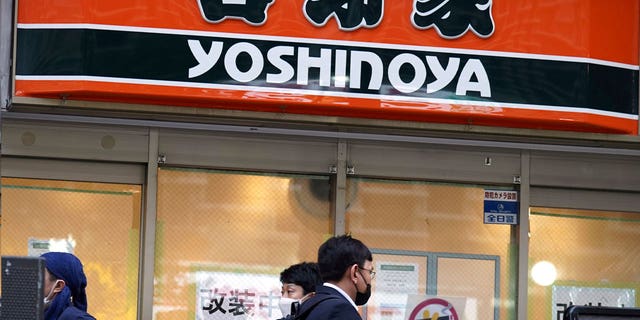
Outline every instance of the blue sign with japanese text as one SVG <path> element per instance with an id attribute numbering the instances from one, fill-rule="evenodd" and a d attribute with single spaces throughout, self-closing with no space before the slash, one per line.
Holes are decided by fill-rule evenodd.
<path id="1" fill-rule="evenodd" d="M 497 190 L 485 190 L 484 201 L 484 224 L 509 224 L 514 225 L 518 224 L 519 203 L 517 191 Z"/>

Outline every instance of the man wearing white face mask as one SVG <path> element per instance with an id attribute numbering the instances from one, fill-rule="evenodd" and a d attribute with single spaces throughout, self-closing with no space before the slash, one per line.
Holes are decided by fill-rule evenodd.
<path id="1" fill-rule="evenodd" d="M 281 292 L 282 296 L 279 305 L 284 319 L 291 319 L 302 302 L 315 294 L 315 287 L 322 283 L 317 264 L 308 262 L 295 264 L 280 272 L 280 280 L 282 284 L 282 288 Z"/>
<path id="2" fill-rule="evenodd" d="M 58 252 L 50 252 L 42 255 L 45 260 L 44 294 L 45 314 L 45 320 L 95 320 L 95 318 L 87 313 L 87 299 L 85 290 L 87 283 L 82 264 L 78 258 L 71 254 Z"/>

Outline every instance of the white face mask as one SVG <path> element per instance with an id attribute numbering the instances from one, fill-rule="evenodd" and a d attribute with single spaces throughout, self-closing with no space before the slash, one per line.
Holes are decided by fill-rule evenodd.
<path id="1" fill-rule="evenodd" d="M 57 280 L 56 280 L 54 284 L 51 288 L 50 292 L 44 298 L 44 304 L 46 308 L 49 304 L 50 304 L 52 300 L 50 300 L 54 290 L 58 282 L 58 281 L 62 281 L 59 279 Z"/>
<path id="2" fill-rule="evenodd" d="M 283 318 L 284 317 L 291 314 L 292 313 L 292 309 L 294 309 L 294 304 L 296 305 L 295 307 L 297 310 L 297 304 L 299 304 L 299 300 L 288 298 L 282 297 L 279 302 L 279 306 L 282 313 Z"/>

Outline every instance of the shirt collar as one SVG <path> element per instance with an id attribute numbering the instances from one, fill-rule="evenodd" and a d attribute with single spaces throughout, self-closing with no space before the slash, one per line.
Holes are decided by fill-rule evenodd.
<path id="1" fill-rule="evenodd" d="M 346 292 L 339 287 L 333 284 L 326 282 L 322 284 L 325 286 L 330 287 L 336 290 L 348 300 L 357 311 L 357 307 L 354 302 L 348 295 Z"/>

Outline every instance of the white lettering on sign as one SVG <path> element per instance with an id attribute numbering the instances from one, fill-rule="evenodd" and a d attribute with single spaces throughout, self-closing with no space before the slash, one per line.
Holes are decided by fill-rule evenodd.
<path id="1" fill-rule="evenodd" d="M 323 48 L 319 57 L 311 57 L 309 53 L 309 48 L 301 47 L 298 50 L 298 55 L 297 72 L 298 70 L 297 84 L 302 85 L 308 85 L 309 81 L 308 76 L 310 68 L 317 68 L 320 70 L 319 85 L 326 87 L 330 86 L 331 78 L 331 50 Z"/>
<path id="2" fill-rule="evenodd" d="M 412 54 L 405 53 L 397 56 L 392 60 L 388 67 L 388 75 L 392 86 L 401 92 L 406 93 L 411 93 L 419 90 L 425 82 L 427 74 L 426 68 L 420 59 L 420 58 Z M 404 82 L 400 77 L 400 68 L 405 65 L 409 65 L 414 71 L 414 77 L 408 82 Z"/>
<path id="3" fill-rule="evenodd" d="M 459 58 L 449 58 L 449 60 L 446 68 L 443 68 L 440 64 L 437 58 L 432 56 L 431 57 L 427 56 L 427 62 L 431 71 L 433 72 L 437 80 L 428 84 L 427 89 L 427 93 L 432 93 L 441 90 L 453 80 L 459 68 L 460 60 Z M 488 79 L 487 84 L 488 86 Z"/>
<path id="4" fill-rule="evenodd" d="M 361 88 L 361 72 L 362 66 L 365 62 L 372 70 L 372 75 L 367 89 L 374 90 L 380 90 L 382 83 L 383 71 L 383 64 L 381 59 L 374 52 L 358 51 L 353 51 L 351 54 L 351 65 L 349 78 L 350 80 L 350 88 L 355 89 Z"/>
<path id="5" fill-rule="evenodd" d="M 490 87 L 488 77 L 482 63 L 477 59 L 469 59 L 463 68 L 457 85 L 456 92 L 457 95 L 465 95 L 469 91 L 475 91 L 480 92 L 481 97 L 490 97 Z M 472 81 L 474 75 L 477 79 L 477 82 Z"/>
<path id="6" fill-rule="evenodd" d="M 489 190 L 485 190 L 484 194 L 484 198 L 485 200 L 506 201 L 510 201 L 514 202 L 518 201 L 518 192 L 516 191 L 507 191 Z"/>
<path id="7" fill-rule="evenodd" d="M 278 72 L 267 72 L 265 78 L 267 83 L 278 84 L 294 81 L 297 85 L 308 86 L 310 81 L 309 76 L 311 70 L 318 71 L 318 86 L 325 87 L 345 88 L 348 80 L 350 89 L 380 90 L 385 76 L 395 90 L 407 94 L 423 90 L 428 94 L 441 90 L 450 84 L 455 83 L 455 95 L 464 96 L 471 92 L 477 92 L 482 97 L 491 97 L 491 88 L 489 78 L 480 59 L 468 59 L 461 68 L 461 59 L 457 57 L 448 57 L 444 67 L 437 56 L 431 55 L 420 56 L 413 53 L 398 53 L 385 68 L 383 60 L 377 53 L 370 51 L 321 48 L 317 56 L 312 55 L 309 47 L 301 46 L 297 47 L 284 45 L 271 47 L 266 52 L 266 61 L 264 52 L 254 44 L 247 42 L 238 42 L 225 49 L 224 42 L 212 41 L 207 53 L 199 40 L 188 40 L 188 45 L 198 65 L 188 69 L 189 79 L 203 75 L 215 67 L 223 56 L 224 69 L 233 80 L 243 83 L 254 81 L 265 71 L 265 62 L 271 64 Z M 248 69 L 243 70 L 237 65 L 240 59 L 247 62 L 243 66 L 249 65 Z M 363 79 L 363 70 L 371 70 L 365 74 L 369 81 Z M 427 83 L 428 75 L 432 75 L 435 80 Z M 413 71 L 409 73 L 403 71 L 408 69 Z M 413 75 L 408 78 L 407 74 Z"/>
<path id="8" fill-rule="evenodd" d="M 295 73 L 295 69 L 282 58 L 284 56 L 294 56 L 294 48 L 289 46 L 279 46 L 275 47 L 268 51 L 267 55 L 268 59 L 280 72 L 278 73 L 271 73 L 267 74 L 266 79 L 267 83 L 284 83 L 288 81 L 294 77 Z"/>
<path id="9" fill-rule="evenodd" d="M 193 78 L 201 75 L 205 73 L 211 69 L 217 62 L 222 52 L 222 48 L 223 44 L 219 42 L 212 42 L 212 45 L 208 53 L 204 50 L 198 40 L 188 40 L 188 45 L 194 57 L 197 61 L 198 65 L 189 69 L 189 78 Z"/>
<path id="10" fill-rule="evenodd" d="M 246 5 L 246 0 L 222 0 L 222 3 L 225 4 L 233 4 Z"/>

